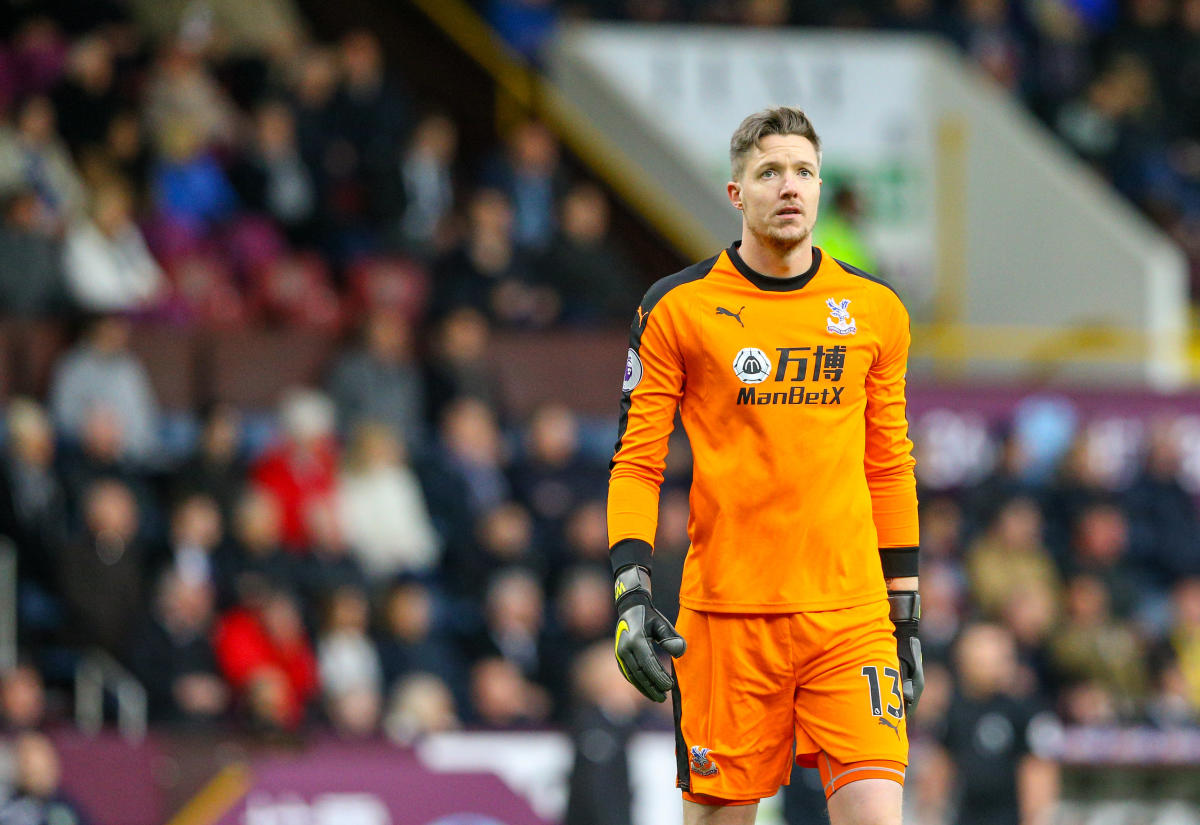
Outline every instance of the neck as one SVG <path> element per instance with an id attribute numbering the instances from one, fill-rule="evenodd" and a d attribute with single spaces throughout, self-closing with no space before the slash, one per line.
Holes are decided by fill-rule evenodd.
<path id="1" fill-rule="evenodd" d="M 813 246 L 811 234 L 800 243 L 789 247 L 778 247 L 764 243 L 762 238 L 743 228 L 742 241 L 738 251 L 745 263 L 757 272 L 770 277 L 786 278 L 795 276 L 805 272 L 811 267 L 813 258 Z"/>

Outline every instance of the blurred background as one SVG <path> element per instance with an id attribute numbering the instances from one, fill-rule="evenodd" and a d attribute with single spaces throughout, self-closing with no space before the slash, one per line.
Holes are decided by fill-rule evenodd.
<path id="1" fill-rule="evenodd" d="M 908 406 L 920 484 L 927 691 L 912 720 L 906 820 L 917 825 L 1200 824 L 1200 159 L 1200 0 L 253 0 L 10 0 L 0 17 L 0 823 L 325 825 L 679 822 L 670 713 L 627 688 L 614 663 L 604 498 L 629 320 L 648 284 L 728 245 L 740 228 L 724 197 L 729 134 L 745 114 L 772 103 L 804 106 L 825 142 L 818 246 L 895 284 L 914 318 Z M 655 598 L 672 618 L 687 541 L 689 452 L 681 432 L 672 441 L 656 549 Z M 788 790 L 761 806 L 760 823 L 827 822 L 815 779 L 798 770 Z"/>

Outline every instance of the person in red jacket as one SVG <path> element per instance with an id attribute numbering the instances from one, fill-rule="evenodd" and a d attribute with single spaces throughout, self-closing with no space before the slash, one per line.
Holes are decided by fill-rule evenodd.
<path id="1" fill-rule="evenodd" d="M 264 594 L 254 605 L 234 607 L 221 618 L 214 633 L 213 645 L 221 672 L 233 688 L 238 699 L 246 708 L 254 722 L 275 729 L 295 729 L 303 720 L 309 703 L 317 694 L 318 682 L 315 654 L 305 632 L 298 606 L 293 596 L 285 590 L 273 590 Z"/>

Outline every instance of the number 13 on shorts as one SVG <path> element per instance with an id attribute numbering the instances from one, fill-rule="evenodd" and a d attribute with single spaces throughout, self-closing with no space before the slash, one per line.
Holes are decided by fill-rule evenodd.
<path id="1" fill-rule="evenodd" d="M 896 668 L 871 665 L 862 667 L 861 673 L 867 682 L 872 716 L 879 718 L 881 723 L 893 727 L 884 717 L 884 713 L 898 721 L 903 718 L 903 696 L 901 690 L 901 680 L 899 672 Z M 888 694 L 885 701 L 883 686 L 887 688 Z"/>

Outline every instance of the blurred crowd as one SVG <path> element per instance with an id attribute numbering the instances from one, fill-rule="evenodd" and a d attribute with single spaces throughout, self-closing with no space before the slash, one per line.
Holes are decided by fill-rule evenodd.
<path id="1" fill-rule="evenodd" d="M 584 18 L 646 22 L 685 22 L 772 27 L 788 25 L 925 33 L 953 42 L 965 56 L 1021 101 L 1077 154 L 1175 240 L 1190 257 L 1192 299 L 1200 302 L 1200 0 L 844 0 L 834 3 L 817 0 L 481 0 L 477 4 L 512 45 L 532 60 L 561 19 Z"/>

